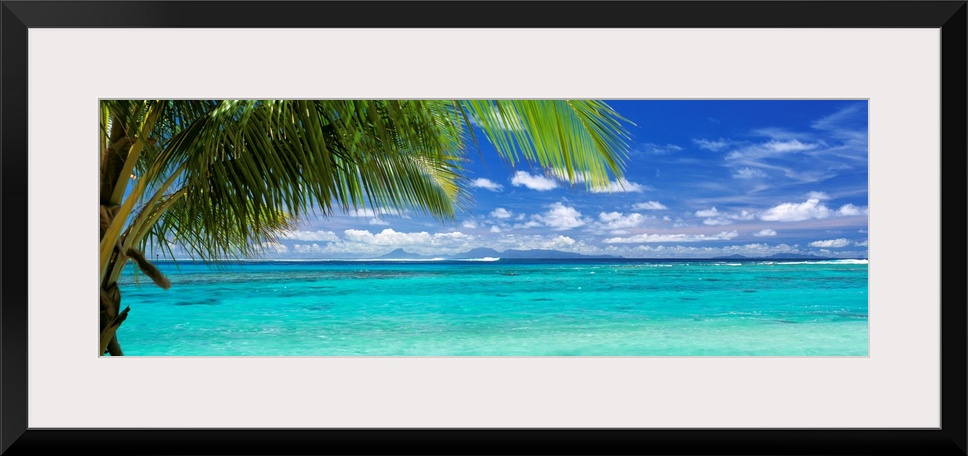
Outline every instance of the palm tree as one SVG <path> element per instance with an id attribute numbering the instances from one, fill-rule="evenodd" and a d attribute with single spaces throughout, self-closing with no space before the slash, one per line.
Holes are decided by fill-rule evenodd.
<path id="1" fill-rule="evenodd" d="M 101 102 L 100 187 L 100 354 L 123 355 L 115 333 L 130 311 L 122 308 L 118 279 L 129 260 L 163 289 L 171 284 L 141 252 L 153 250 L 173 259 L 171 245 L 179 245 L 201 260 L 255 255 L 284 230 L 292 228 L 296 219 L 308 215 L 326 216 L 363 207 L 408 209 L 447 221 L 467 203 L 463 165 L 468 159 L 469 144 L 478 142 L 475 130 L 480 130 L 511 167 L 521 162 L 536 164 L 573 183 L 581 181 L 588 186 L 607 186 L 610 173 L 620 178 L 628 140 L 623 118 L 603 102 L 584 100 L 109 100 Z"/>

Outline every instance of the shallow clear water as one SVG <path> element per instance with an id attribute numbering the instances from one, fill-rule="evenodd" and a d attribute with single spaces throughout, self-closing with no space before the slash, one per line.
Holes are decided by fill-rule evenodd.
<path id="1" fill-rule="evenodd" d="M 868 352 L 868 266 L 865 260 L 810 262 L 606 260 L 504 260 L 492 262 L 459 261 L 423 262 L 364 262 L 340 261 L 231 263 L 215 269 L 186 262 L 158 264 L 174 285 L 164 291 L 142 276 L 139 284 L 129 270 L 121 280 L 122 306 L 131 306 L 130 316 L 117 332 L 126 355 L 183 356 L 400 356 L 866 356 Z"/>

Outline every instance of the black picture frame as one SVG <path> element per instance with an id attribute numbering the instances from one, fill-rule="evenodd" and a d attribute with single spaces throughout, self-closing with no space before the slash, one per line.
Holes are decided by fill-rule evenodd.
<path id="1" fill-rule="evenodd" d="M 2 125 L 2 229 L 2 290 L 0 348 L 0 453 L 12 455 L 41 454 L 279 454 L 544 454 L 918 454 L 923 455 L 966 454 L 966 306 L 965 267 L 966 151 L 966 0 L 952 1 L 813 1 L 555 2 L 553 15 L 546 14 L 548 2 L 478 2 L 154 1 L 2 1 L 2 66 L 0 118 Z M 239 28 L 282 27 L 540 27 L 573 28 L 593 27 L 732 28 L 941 28 L 942 215 L 942 315 L 941 427 L 937 429 L 360 429 L 155 429 L 123 430 L 39 429 L 27 427 L 27 242 L 27 132 L 27 30 L 34 27 L 47 28 L 120 27 L 232 27 Z M 125 400 L 122 391 L 111 400 Z"/>

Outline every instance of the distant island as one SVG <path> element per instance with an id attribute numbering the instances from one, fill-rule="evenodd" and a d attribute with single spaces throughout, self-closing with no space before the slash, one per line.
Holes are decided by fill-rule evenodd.
<path id="1" fill-rule="evenodd" d="M 410 260 L 449 259 L 470 259 L 491 258 L 514 259 L 618 259 L 623 257 L 612 255 L 589 255 L 553 250 L 536 249 L 524 250 L 509 249 L 502 252 L 489 248 L 476 248 L 465 252 L 452 255 L 425 255 L 408 252 L 401 248 L 377 258 L 379 259 Z"/>

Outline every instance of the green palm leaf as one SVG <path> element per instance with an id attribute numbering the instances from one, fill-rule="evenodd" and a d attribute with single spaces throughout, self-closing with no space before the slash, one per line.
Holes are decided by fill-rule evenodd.
<path id="1" fill-rule="evenodd" d="M 129 253 L 139 258 L 139 266 L 150 267 L 134 248 L 153 248 L 170 256 L 173 243 L 184 247 L 195 257 L 205 260 L 256 254 L 284 230 L 293 228 L 296 219 L 308 215 L 327 215 L 364 208 L 392 208 L 431 215 L 445 221 L 467 204 L 463 166 L 478 128 L 511 167 L 526 161 L 592 187 L 606 186 L 612 174 L 620 178 L 627 151 L 624 119 L 600 101 L 576 100 L 106 100 L 101 102 L 101 237 L 102 326 L 120 313 L 109 297 L 118 295 L 115 285 Z M 116 338 L 102 327 L 102 341 Z"/>

